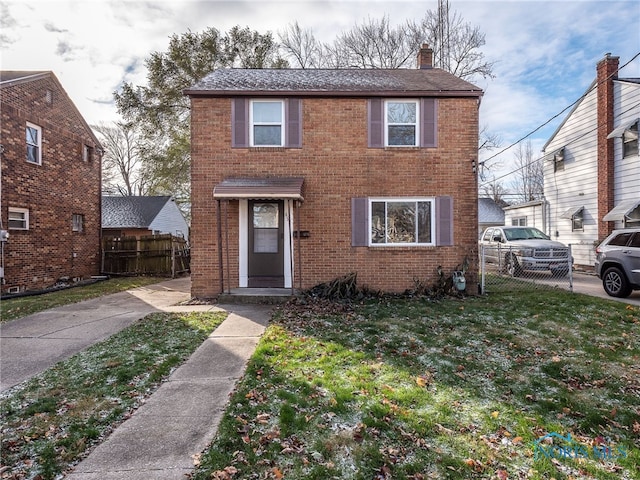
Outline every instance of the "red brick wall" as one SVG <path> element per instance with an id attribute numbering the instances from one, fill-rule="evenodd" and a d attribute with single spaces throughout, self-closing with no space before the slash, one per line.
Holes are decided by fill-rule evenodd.
<path id="1" fill-rule="evenodd" d="M 597 64 L 597 125 L 598 185 L 598 227 L 598 239 L 603 240 L 614 230 L 614 222 L 605 222 L 600 219 L 614 207 L 614 139 L 607 139 L 607 135 L 613 130 L 614 120 L 613 101 L 614 103 L 613 82 L 617 77 L 617 71 L 620 57 L 607 56 Z"/>
<path id="2" fill-rule="evenodd" d="M 14 286 L 21 290 L 36 290 L 52 286 L 62 277 L 83 278 L 98 274 L 100 267 L 100 159 L 95 153 L 89 162 L 83 161 L 82 146 L 98 147 L 82 118 L 58 82 L 49 76 L 41 79 L 4 86 L 0 89 L 1 115 L 1 141 L 5 151 L 2 157 L 2 197 L 1 214 L 4 229 L 8 229 L 8 207 L 25 208 L 29 210 L 29 231 L 9 229 L 10 237 L 4 248 L 5 278 L 2 287 L 3 292 Z M 26 161 L 26 121 L 42 127 L 42 165 L 34 165 Z M 84 215 L 84 232 L 72 232 L 72 214 Z M 52 93 L 52 103 L 46 101 L 47 89 Z"/>
<path id="3" fill-rule="evenodd" d="M 363 98 L 303 98 L 303 149 L 231 148 L 231 98 L 192 98 L 192 294 L 196 297 L 212 297 L 220 293 L 217 242 L 217 204 L 212 195 L 213 187 L 223 179 L 232 176 L 304 176 L 304 202 L 299 210 L 301 230 L 309 230 L 310 237 L 301 239 L 302 287 L 306 288 L 353 271 L 357 272 L 360 284 L 387 291 L 402 291 L 412 286 L 414 277 L 433 283 L 439 264 L 449 272 L 467 256 L 472 265 L 467 276 L 468 291 L 477 291 L 477 183 L 471 161 L 477 159 L 478 114 L 477 99 L 440 99 L 438 118 L 438 149 L 411 148 L 372 149 L 367 147 L 367 100 Z M 433 196 L 450 195 L 454 198 L 454 247 L 351 247 L 351 197 Z M 237 200 L 229 203 L 230 284 L 232 288 L 238 286 Z"/>

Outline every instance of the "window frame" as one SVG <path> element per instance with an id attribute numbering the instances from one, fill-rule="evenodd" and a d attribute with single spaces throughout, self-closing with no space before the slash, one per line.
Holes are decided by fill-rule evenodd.
<path id="1" fill-rule="evenodd" d="M 82 149 L 82 157 L 84 162 L 87 163 L 91 162 L 93 157 L 93 148 L 86 144 L 83 144 Z"/>
<path id="2" fill-rule="evenodd" d="M 583 208 L 571 216 L 571 226 L 572 232 L 577 231 L 584 231 L 584 208 Z"/>
<path id="3" fill-rule="evenodd" d="M 392 247 L 434 247 L 437 245 L 436 228 L 437 219 L 436 204 L 436 197 L 368 197 L 367 214 L 368 227 L 367 238 L 368 246 L 377 248 Z M 415 202 L 416 206 L 414 216 L 416 241 L 412 242 L 392 242 L 374 243 L 372 238 L 373 212 L 373 202 L 385 202 L 385 219 L 387 216 L 388 203 L 402 203 Z M 417 242 L 418 235 L 417 206 L 418 203 L 428 203 L 430 204 L 429 209 L 429 216 L 430 220 L 429 229 L 430 242 Z M 385 232 L 385 241 L 387 236 Z"/>
<path id="4" fill-rule="evenodd" d="M 249 147 L 281 148 L 285 146 L 286 115 L 285 108 L 285 103 L 284 99 L 251 99 L 249 102 Z M 261 103 L 278 103 L 280 106 L 280 122 L 260 122 L 258 123 L 254 122 L 254 105 Z M 276 126 L 276 125 L 280 127 L 280 140 L 279 144 L 255 144 L 255 137 L 254 128 L 257 126 Z"/>
<path id="5" fill-rule="evenodd" d="M 39 126 L 30 122 L 26 122 L 25 131 L 26 162 L 35 165 L 42 165 L 42 127 Z M 37 140 L 35 144 L 29 142 L 29 131 L 31 128 L 37 132 Z M 36 161 L 31 161 L 29 153 L 29 147 L 35 147 L 37 152 L 37 157 Z"/>
<path id="6" fill-rule="evenodd" d="M 635 122 L 627 127 L 622 134 L 622 158 L 625 158 L 633 156 L 637 156 L 639 154 L 638 135 L 639 126 L 640 121 Z"/>
<path id="7" fill-rule="evenodd" d="M 421 144 L 420 133 L 421 135 L 421 111 L 420 107 L 421 103 L 419 99 L 384 99 L 383 117 L 384 127 L 383 131 L 384 135 L 384 146 L 391 148 L 408 148 L 419 147 Z M 389 122 L 388 114 L 390 104 L 411 104 L 415 105 L 415 122 L 411 123 L 403 123 Z M 389 129 L 393 126 L 408 126 L 413 125 L 415 134 L 413 144 L 389 144 Z"/>
<path id="8" fill-rule="evenodd" d="M 72 214 L 72 231 L 75 232 L 80 233 L 84 232 L 84 215 L 82 214 Z"/>
<path id="9" fill-rule="evenodd" d="M 8 230 L 14 230 L 29 231 L 29 208 L 12 207 L 8 207 Z M 12 213 L 15 214 L 21 214 L 23 218 L 19 219 L 11 218 Z M 24 226 L 17 226 L 11 224 L 17 221 L 24 224 Z"/>
<path id="10" fill-rule="evenodd" d="M 527 226 L 527 216 L 522 216 L 518 217 L 513 217 L 511 220 L 511 226 Z"/>

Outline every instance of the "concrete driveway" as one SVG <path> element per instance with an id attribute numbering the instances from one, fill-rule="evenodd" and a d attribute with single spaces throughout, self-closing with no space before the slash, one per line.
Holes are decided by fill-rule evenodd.
<path id="1" fill-rule="evenodd" d="M 637 306 L 640 306 L 640 291 L 635 291 L 628 297 L 623 299 L 611 297 L 606 294 L 602 286 L 602 282 L 595 274 L 579 273 L 573 272 L 573 291 L 577 293 L 581 293 L 589 295 L 625 303 Z"/>

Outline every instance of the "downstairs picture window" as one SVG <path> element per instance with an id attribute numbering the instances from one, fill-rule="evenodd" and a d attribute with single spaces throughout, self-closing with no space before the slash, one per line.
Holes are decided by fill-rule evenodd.
<path id="1" fill-rule="evenodd" d="M 369 243 L 373 246 L 378 245 L 434 245 L 433 235 L 434 198 L 419 198 L 417 199 L 370 199 L 370 213 L 369 217 L 370 233 Z"/>

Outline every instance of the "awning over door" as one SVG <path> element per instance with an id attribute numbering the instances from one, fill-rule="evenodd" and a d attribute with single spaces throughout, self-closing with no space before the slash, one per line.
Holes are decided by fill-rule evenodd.
<path id="1" fill-rule="evenodd" d="M 626 219 L 636 220 L 640 220 L 640 199 L 630 201 L 622 202 L 616 206 L 609 212 L 603 217 L 603 221 L 623 221 Z"/>
<path id="2" fill-rule="evenodd" d="M 219 199 L 292 199 L 303 200 L 302 189 L 304 181 L 304 177 L 250 177 L 248 178 L 229 178 L 216 185 L 213 190 L 214 198 Z"/>

